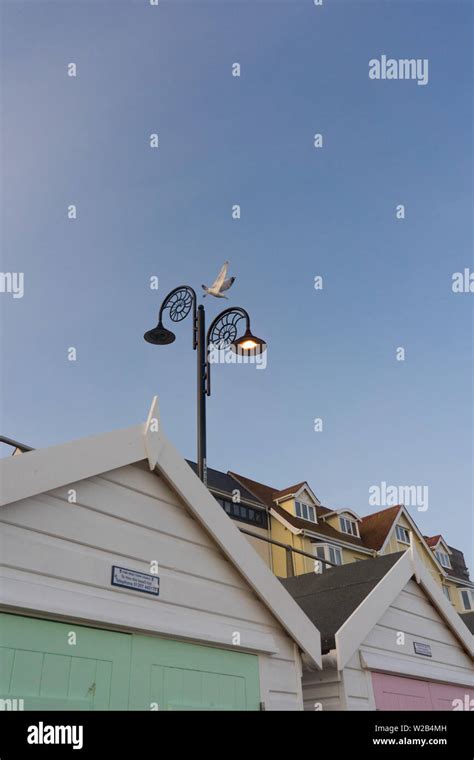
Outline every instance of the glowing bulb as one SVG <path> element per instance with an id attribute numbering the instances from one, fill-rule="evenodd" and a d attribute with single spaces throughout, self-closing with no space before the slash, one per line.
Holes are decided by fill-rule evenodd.
<path id="1" fill-rule="evenodd" d="M 240 349 L 246 350 L 250 350 L 257 347 L 259 345 L 254 341 L 249 339 L 242 342 L 238 344 Z"/>

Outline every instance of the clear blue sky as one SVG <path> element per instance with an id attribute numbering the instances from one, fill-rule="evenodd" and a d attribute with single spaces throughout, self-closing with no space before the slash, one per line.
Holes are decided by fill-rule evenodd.
<path id="1" fill-rule="evenodd" d="M 21 300 L 0 293 L 3 323 L 2 431 L 37 448 L 143 421 L 153 393 L 160 394 L 163 427 L 185 457 L 195 457 L 195 364 L 189 319 L 177 327 L 177 342 L 163 349 L 144 343 L 142 333 L 154 325 L 162 297 L 175 285 L 209 283 L 227 258 L 236 277 L 229 302 L 206 298 L 208 321 L 225 305 L 242 305 L 251 311 L 253 329 L 269 342 L 268 367 L 215 366 L 212 397 L 208 401 L 208 464 L 223 470 L 232 469 L 280 488 L 306 478 L 324 504 L 369 513 L 368 488 L 376 483 L 429 485 L 429 510 L 413 515 L 424 533 L 443 533 L 447 541 L 463 549 L 472 568 L 473 520 L 472 295 L 451 293 L 451 274 L 472 265 L 472 6 L 471 2 L 325 0 L 321 9 L 308 0 L 237 2 L 167 1 L 61 2 L 4 2 L 2 54 L 3 100 L 3 271 L 25 272 L 25 295 Z M 368 80 L 368 60 L 381 56 L 429 59 L 429 82 Z M 147 137 L 157 131 L 161 148 L 150 150 Z M 313 149 L 314 132 L 324 134 L 324 149 Z M 76 203 L 79 219 L 67 221 L 66 208 Z M 161 278 L 158 294 L 147 286 L 151 275 Z M 231 220 L 233 203 L 241 203 L 242 219 Z M 242 64 L 241 79 L 230 76 L 233 61 Z M 406 206 L 406 220 L 396 221 L 395 206 Z M 324 276 L 324 291 L 313 290 L 314 276 Z M 77 78 L 65 75 L 68 62 L 77 63 Z M 324 432 L 313 432 L 314 417 L 323 418 Z M 77 347 L 77 362 L 67 361 L 68 346 Z M 394 359 L 398 345 L 406 349 L 406 362 Z"/>

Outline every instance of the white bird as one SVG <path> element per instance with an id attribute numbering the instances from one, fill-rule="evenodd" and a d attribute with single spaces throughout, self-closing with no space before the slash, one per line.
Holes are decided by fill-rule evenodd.
<path id="1" fill-rule="evenodd" d="M 226 279 L 227 271 L 229 263 L 227 260 L 223 265 L 217 277 L 211 286 L 202 285 L 202 287 L 205 292 L 203 296 L 212 295 L 218 298 L 228 298 L 221 292 L 228 290 L 232 285 L 235 280 L 234 276 Z"/>

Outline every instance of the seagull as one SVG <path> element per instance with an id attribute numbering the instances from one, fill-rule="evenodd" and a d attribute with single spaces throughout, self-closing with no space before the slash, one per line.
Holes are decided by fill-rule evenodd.
<path id="1" fill-rule="evenodd" d="M 226 278 L 227 271 L 229 263 L 227 260 L 223 265 L 216 279 L 210 287 L 203 285 L 201 286 L 205 292 L 203 296 L 212 295 L 218 298 L 228 298 L 221 292 L 228 290 L 232 285 L 235 280 L 235 277 Z"/>

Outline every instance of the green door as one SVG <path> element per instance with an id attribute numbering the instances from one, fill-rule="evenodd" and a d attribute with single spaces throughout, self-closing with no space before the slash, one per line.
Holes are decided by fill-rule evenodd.
<path id="1" fill-rule="evenodd" d="M 24 700 L 24 710 L 258 710 L 260 702 L 258 657 L 234 651 L 164 639 L 150 635 L 125 634 L 65 623 L 0 613 L 0 700 Z M 12 703 L 2 703 L 1 709 L 9 709 Z"/>
<path id="2" fill-rule="evenodd" d="M 0 614 L 0 699 L 24 699 L 24 710 L 128 710 L 128 701 L 131 647 L 131 635 L 84 627 L 74 624 L 67 624 L 7 614 Z"/>
<path id="3" fill-rule="evenodd" d="M 130 696 L 130 710 L 260 710 L 260 699 L 258 657 L 239 652 L 153 637 L 135 635 L 133 639 L 132 670 Z"/>

